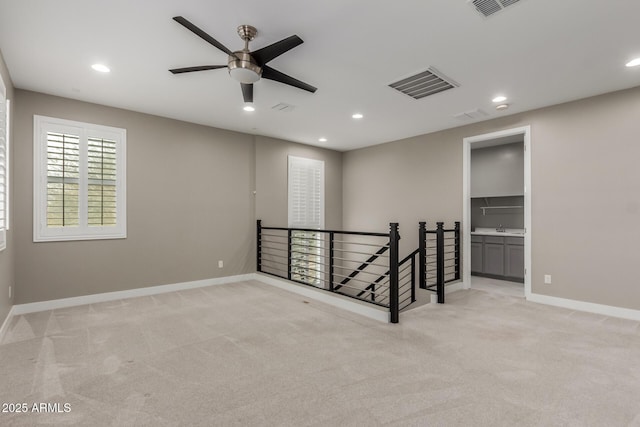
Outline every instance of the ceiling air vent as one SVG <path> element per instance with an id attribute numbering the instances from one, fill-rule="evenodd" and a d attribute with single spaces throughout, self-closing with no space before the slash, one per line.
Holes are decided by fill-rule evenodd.
<path id="1" fill-rule="evenodd" d="M 504 9 L 505 8 L 518 2 L 520 0 L 471 0 L 471 2 L 479 13 L 481 13 L 485 17 L 489 16 Z"/>
<path id="2" fill-rule="evenodd" d="M 281 102 L 271 107 L 274 111 L 285 112 L 290 112 L 294 110 L 295 106 L 285 103 Z"/>
<path id="3" fill-rule="evenodd" d="M 412 76 L 393 83 L 389 84 L 390 87 L 399 91 L 415 99 L 419 99 L 450 89 L 460 86 L 456 82 L 440 73 L 434 67 L 429 67 L 427 70 Z"/>
<path id="4" fill-rule="evenodd" d="M 488 116 L 488 113 L 478 108 L 471 110 L 454 115 L 454 118 L 461 120 L 470 120 L 482 118 Z"/>

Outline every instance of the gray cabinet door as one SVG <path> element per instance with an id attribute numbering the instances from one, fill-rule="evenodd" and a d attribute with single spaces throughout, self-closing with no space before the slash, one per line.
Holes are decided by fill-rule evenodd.
<path id="1" fill-rule="evenodd" d="M 507 244 L 505 247 L 505 257 L 506 261 L 505 270 L 505 276 L 522 279 L 524 279 L 524 246 Z"/>
<path id="2" fill-rule="evenodd" d="M 483 242 L 475 242 L 471 241 L 471 273 L 483 273 Z"/>
<path id="3" fill-rule="evenodd" d="M 485 242 L 484 246 L 483 263 L 483 273 L 501 276 L 504 276 L 504 244 L 490 243 Z"/>

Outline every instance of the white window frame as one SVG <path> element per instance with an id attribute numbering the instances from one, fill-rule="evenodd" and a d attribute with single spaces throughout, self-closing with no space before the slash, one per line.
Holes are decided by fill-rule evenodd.
<path id="1" fill-rule="evenodd" d="M 127 237 L 126 198 L 126 130 L 118 128 L 49 117 L 34 115 L 34 228 L 33 232 L 34 242 L 111 239 L 121 239 Z M 47 135 L 48 131 L 80 135 L 79 226 L 69 227 L 47 227 Z M 116 210 L 117 226 L 88 226 L 87 211 L 87 190 L 88 186 L 87 161 L 87 142 L 89 138 L 97 138 L 115 140 L 117 145 L 116 156 Z"/>
<path id="2" fill-rule="evenodd" d="M 6 98 L 6 87 L 0 75 L 0 101 L 7 110 L 5 112 L 4 123 L 4 127 L 0 129 L 0 132 L 5 133 L 2 135 L 4 156 L 4 185 L 2 189 L 4 200 L 4 223 L 0 230 L 0 251 L 6 250 L 6 233 L 9 228 L 9 218 L 8 214 L 9 210 L 9 150 L 9 127 L 8 123 L 9 115 L 8 109 L 10 104 Z"/>

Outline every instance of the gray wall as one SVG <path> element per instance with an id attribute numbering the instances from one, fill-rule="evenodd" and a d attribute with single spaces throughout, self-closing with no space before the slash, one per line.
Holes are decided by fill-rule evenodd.
<path id="1" fill-rule="evenodd" d="M 255 269 L 253 239 L 254 230 L 253 171 L 254 142 L 252 136 L 28 91 L 16 90 L 14 130 L 14 177 L 16 272 L 16 304 L 247 273 Z M 115 240 L 33 243 L 32 227 L 33 201 L 33 114 L 49 116 L 125 128 L 127 132 L 127 168 L 128 238 Z M 225 260 L 224 269 L 218 269 L 217 260 Z"/>
<path id="2" fill-rule="evenodd" d="M 524 195 L 524 146 L 522 142 L 475 149 L 471 149 L 471 156 L 470 191 L 471 197 L 487 197 Z"/>
<path id="3" fill-rule="evenodd" d="M 334 151 L 261 136 L 256 136 L 255 170 L 256 188 L 256 218 L 262 220 L 264 226 L 288 227 L 288 189 L 287 185 L 288 163 L 288 155 L 323 160 L 325 164 L 325 229 L 342 229 L 342 194 L 343 176 L 342 153 Z"/>
<path id="4" fill-rule="evenodd" d="M 640 87 L 618 92 L 373 147 L 344 153 L 343 225 L 349 228 L 380 229 L 390 220 L 401 220 L 404 253 L 416 247 L 415 229 L 418 219 L 454 221 L 462 218 L 462 182 L 463 138 L 531 124 L 532 136 L 532 291 L 536 293 L 640 310 L 640 287 L 636 283 L 635 263 L 640 257 L 640 170 L 640 146 L 637 142 L 640 131 Z M 552 274 L 553 285 L 544 285 L 544 274 Z"/>
<path id="5" fill-rule="evenodd" d="M 462 138 L 463 132 L 459 130 L 440 132 L 344 153 L 343 158 L 344 169 L 343 200 L 343 226 L 350 230 L 380 232 L 388 232 L 390 222 L 400 222 L 400 253 L 401 257 L 417 248 L 418 241 L 417 236 L 418 222 L 426 219 L 428 228 L 435 228 L 435 221 L 447 221 L 451 225 L 462 217 L 462 144 L 450 143 Z"/>
<path id="6" fill-rule="evenodd" d="M 496 228 L 500 225 L 506 228 L 511 228 L 524 229 L 524 208 L 506 209 L 496 209 L 486 210 L 484 214 L 481 207 L 492 206 L 524 206 L 524 196 L 513 196 L 509 197 L 471 198 L 471 226 L 473 232 L 477 227 L 492 228 Z"/>
<path id="7" fill-rule="evenodd" d="M 14 257 L 15 251 L 13 238 L 15 227 L 15 218 L 13 206 L 14 192 L 12 187 L 10 193 L 11 198 L 10 202 L 11 216 L 11 221 L 10 228 L 7 232 L 7 240 L 6 249 L 0 253 L 0 326 L 2 325 L 12 305 L 12 299 L 9 298 L 9 287 L 14 285 Z M 14 90 L 11 79 L 5 64 L 1 52 L 0 54 L 0 74 L 7 90 L 7 99 L 11 100 L 11 110 L 10 118 L 12 122 L 9 127 L 13 129 L 15 105 L 14 96 Z M 13 162 L 9 171 L 13 175 L 16 168 Z M 14 148 L 13 140 L 15 139 L 10 134 L 11 142 L 11 149 Z M 10 161 L 15 157 L 12 150 Z M 10 184 L 13 188 L 13 180 L 11 177 Z M 12 129 L 9 133 L 13 134 Z"/>
<path id="8" fill-rule="evenodd" d="M 326 226 L 340 228 L 342 217 L 342 153 L 270 138 L 258 137 L 17 89 L 15 132 L 15 190 L 16 303 L 24 303 L 255 272 L 255 219 L 259 217 L 269 224 L 287 226 L 287 154 L 325 160 L 326 200 Z M 33 243 L 32 229 L 33 169 L 33 114 L 43 115 L 125 128 L 127 132 L 127 172 L 128 238 L 119 240 Z M 224 269 L 218 269 L 217 260 L 224 260 Z"/>

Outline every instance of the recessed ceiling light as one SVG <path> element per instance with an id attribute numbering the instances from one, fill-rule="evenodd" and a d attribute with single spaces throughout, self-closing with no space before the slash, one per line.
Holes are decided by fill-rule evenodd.
<path id="1" fill-rule="evenodd" d="M 508 99 L 504 96 L 498 96 L 494 98 L 493 98 L 492 102 L 497 103 L 503 102 L 507 100 Z"/>
<path id="2" fill-rule="evenodd" d="M 320 142 L 327 142 L 327 138 L 323 137 L 322 137 L 317 140 Z"/>
<path id="3" fill-rule="evenodd" d="M 111 71 L 109 67 L 105 66 L 106 65 L 96 63 L 91 66 L 92 69 L 99 72 L 106 73 L 110 72 Z"/>
<path id="4" fill-rule="evenodd" d="M 627 63 L 626 64 L 627 67 L 632 67 L 639 66 L 640 64 L 640 58 L 636 58 Z"/>
<path id="5" fill-rule="evenodd" d="M 363 118 L 363 114 L 360 113 L 356 113 L 352 115 L 352 118 L 355 119 L 361 119 Z"/>
<path id="6" fill-rule="evenodd" d="M 245 105 L 243 108 L 243 110 L 247 112 L 251 112 L 255 111 L 255 108 L 251 105 Z"/>
<path id="7" fill-rule="evenodd" d="M 507 104 L 501 104 L 496 106 L 496 110 L 505 110 L 510 106 Z"/>

